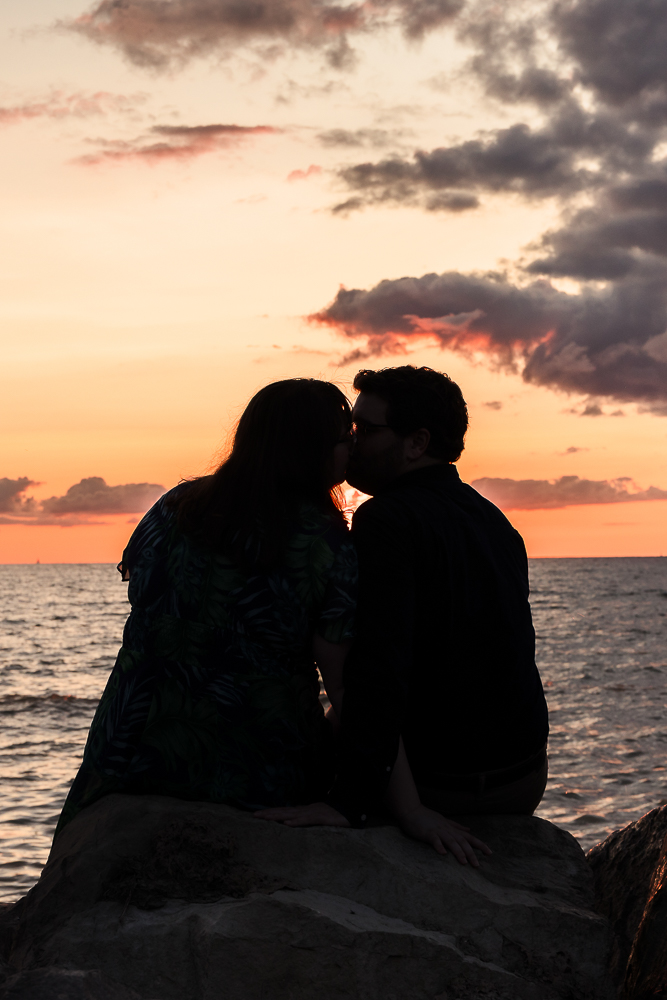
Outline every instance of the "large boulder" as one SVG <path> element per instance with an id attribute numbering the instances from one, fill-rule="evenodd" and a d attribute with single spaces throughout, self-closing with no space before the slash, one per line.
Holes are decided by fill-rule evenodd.
<path id="1" fill-rule="evenodd" d="M 603 842 L 590 850 L 587 856 L 594 878 L 597 908 L 610 922 L 612 933 L 610 968 L 612 980 L 624 1000 L 667 999 L 667 806 L 653 810 L 634 823 L 612 834 Z"/>
<path id="2" fill-rule="evenodd" d="M 7 979 L 0 988 L 0 1000 L 142 1000 L 141 996 L 133 990 L 100 974 L 98 970 L 70 970 L 51 967 L 26 971 Z"/>
<path id="3" fill-rule="evenodd" d="M 9 961 L 14 975 L 37 969 L 92 970 L 150 1000 L 479 1000 L 600 1000 L 609 996 L 606 974 L 609 924 L 594 911 L 592 876 L 578 843 L 568 833 L 534 817 L 475 817 L 474 829 L 495 851 L 478 870 L 439 856 L 428 846 L 408 839 L 393 825 L 354 830 L 335 828 L 291 829 L 225 806 L 163 798 L 113 795 L 84 810 L 59 836 L 39 882 L 14 909 Z"/>

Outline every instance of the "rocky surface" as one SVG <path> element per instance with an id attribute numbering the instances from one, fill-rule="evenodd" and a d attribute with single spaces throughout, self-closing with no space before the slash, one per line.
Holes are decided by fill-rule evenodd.
<path id="1" fill-rule="evenodd" d="M 650 811 L 636 822 L 612 834 L 588 853 L 587 858 L 594 876 L 597 908 L 611 922 L 612 944 L 610 955 L 610 971 L 614 985 L 625 1000 L 641 1000 L 667 998 L 667 806 Z"/>
<path id="2" fill-rule="evenodd" d="M 11 977 L 0 988 L 0 1000 L 143 1000 L 135 991 L 117 982 L 105 977 L 98 971 L 69 970 L 52 967 L 27 971 Z"/>
<path id="3" fill-rule="evenodd" d="M 7 949 L 12 975 L 5 989 L 21 989 L 21 977 L 65 971 L 100 976 L 96 1000 L 125 1000 L 124 995 L 98 991 L 125 988 L 148 1000 L 424 1000 L 597 1000 L 610 997 L 606 976 L 608 923 L 594 911 L 593 876 L 575 839 L 545 821 L 529 817 L 482 817 L 474 819 L 474 829 L 495 851 L 478 871 L 437 855 L 430 847 L 407 839 L 393 826 L 376 826 L 363 831 L 334 828 L 288 829 L 225 806 L 155 797 L 109 796 L 83 812 L 59 837 L 38 885 L 13 909 Z M 5 992 L 7 1000 L 29 995 Z M 62 994 L 80 999 L 88 993 Z"/>

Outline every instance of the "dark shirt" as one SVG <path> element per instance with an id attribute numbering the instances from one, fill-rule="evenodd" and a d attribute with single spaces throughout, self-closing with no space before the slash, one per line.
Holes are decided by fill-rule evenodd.
<path id="1" fill-rule="evenodd" d="M 360 585 L 356 639 L 346 665 L 339 773 L 328 800 L 357 826 L 384 793 L 397 755 L 400 734 L 417 784 L 433 784 L 433 773 L 462 774 L 506 768 L 533 755 L 545 744 L 548 733 L 547 707 L 535 661 L 535 637 L 530 613 L 527 557 L 522 539 L 500 510 L 460 479 L 454 465 L 434 465 L 400 476 L 356 510 L 351 533 L 359 556 Z"/>

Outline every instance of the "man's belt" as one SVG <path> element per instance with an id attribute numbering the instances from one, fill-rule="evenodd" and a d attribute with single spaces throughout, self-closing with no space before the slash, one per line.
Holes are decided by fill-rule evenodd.
<path id="1" fill-rule="evenodd" d="M 433 789 L 480 793 L 504 786 L 541 769 L 547 757 L 546 745 L 534 755 L 516 764 L 506 768 L 495 770 L 462 774 L 457 774 L 429 771 L 425 772 L 419 771 L 416 781 L 416 785 Z"/>

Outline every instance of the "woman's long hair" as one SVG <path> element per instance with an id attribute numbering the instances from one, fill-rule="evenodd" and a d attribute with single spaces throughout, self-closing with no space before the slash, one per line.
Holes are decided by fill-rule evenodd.
<path id="1" fill-rule="evenodd" d="M 264 387 L 250 400 L 237 425 L 230 454 L 213 474 L 194 479 L 174 496 L 172 507 L 176 509 L 179 528 L 202 544 L 226 554 L 244 566 L 270 567 L 283 555 L 301 503 L 306 500 L 343 521 L 342 495 L 336 486 L 332 486 L 330 466 L 333 448 L 351 426 L 351 408 L 344 394 L 332 383 L 308 378 L 295 378 L 272 383 Z"/>

